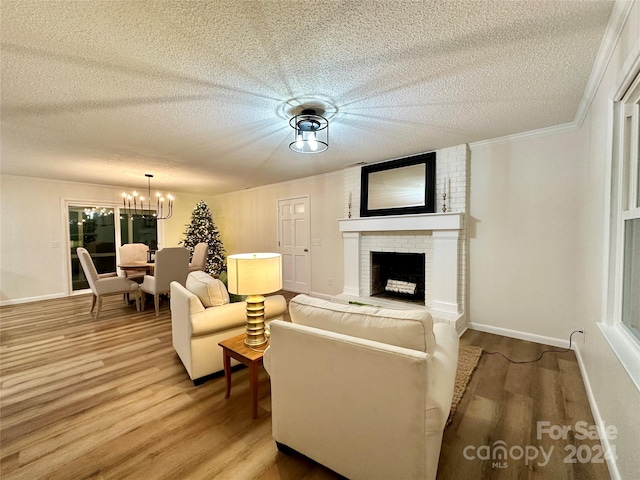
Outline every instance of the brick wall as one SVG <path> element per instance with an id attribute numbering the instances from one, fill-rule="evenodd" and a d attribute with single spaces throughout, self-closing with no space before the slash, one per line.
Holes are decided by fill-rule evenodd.
<path id="1" fill-rule="evenodd" d="M 431 267 L 433 263 L 432 240 L 432 235 L 416 234 L 407 235 L 401 232 L 385 232 L 385 234 L 372 232 L 373 233 L 363 233 L 361 237 L 361 265 L 360 288 L 362 293 L 367 296 L 371 295 L 370 289 L 371 281 L 370 273 L 371 271 L 371 252 L 414 253 L 425 253 L 425 305 L 431 307 L 431 289 L 429 288 L 433 280 Z"/>

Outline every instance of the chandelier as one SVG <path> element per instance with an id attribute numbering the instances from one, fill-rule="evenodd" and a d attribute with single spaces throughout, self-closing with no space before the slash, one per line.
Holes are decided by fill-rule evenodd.
<path id="1" fill-rule="evenodd" d="M 317 113 L 316 109 L 308 108 L 304 108 L 299 114 L 290 119 L 289 124 L 294 130 L 294 142 L 290 143 L 289 148 L 295 152 L 300 153 L 321 153 L 328 149 L 328 119 Z"/>
<path id="2" fill-rule="evenodd" d="M 151 210 L 152 202 L 150 182 L 153 175 L 149 174 L 145 174 L 148 180 L 148 197 L 140 196 L 136 190 L 132 194 L 124 193 L 122 194 L 123 200 L 123 206 L 131 210 L 133 205 L 133 215 L 144 215 L 144 205 L 146 199 L 147 205 L 147 210 Z M 174 197 L 169 193 L 165 204 L 165 198 L 160 192 L 156 192 L 156 212 L 153 216 L 158 220 L 162 220 L 170 218 L 172 215 Z M 138 204 L 140 207 L 140 213 L 138 213 Z"/>

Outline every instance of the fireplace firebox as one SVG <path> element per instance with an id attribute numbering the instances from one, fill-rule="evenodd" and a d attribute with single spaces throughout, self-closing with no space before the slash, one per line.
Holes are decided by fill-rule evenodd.
<path id="1" fill-rule="evenodd" d="M 425 305 L 425 253 L 417 253 L 371 252 L 371 295 Z"/>

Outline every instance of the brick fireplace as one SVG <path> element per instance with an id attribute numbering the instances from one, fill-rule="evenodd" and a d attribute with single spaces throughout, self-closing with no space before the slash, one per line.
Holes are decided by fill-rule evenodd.
<path id="1" fill-rule="evenodd" d="M 344 247 L 344 280 L 343 293 L 336 297 L 336 301 L 352 301 L 396 308 L 428 308 L 435 321 L 452 323 L 460 334 L 466 327 L 466 235 L 465 212 L 468 207 L 468 151 L 466 144 L 437 152 L 437 213 L 367 217 L 354 217 L 354 213 L 359 211 L 359 168 L 354 168 L 345 175 L 346 218 L 338 220 Z M 375 296 L 380 287 L 372 284 L 375 280 L 372 276 L 372 253 L 387 253 L 424 254 L 424 297 L 418 301 L 405 302 L 400 295 L 394 298 Z M 442 212 L 441 191 L 449 191 L 446 212 Z"/>

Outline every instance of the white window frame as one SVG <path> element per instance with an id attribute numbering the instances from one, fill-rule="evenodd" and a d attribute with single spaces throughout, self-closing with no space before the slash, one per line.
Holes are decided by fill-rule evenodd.
<path id="1" fill-rule="evenodd" d="M 640 144 L 640 107 L 637 103 L 640 86 L 640 55 L 638 55 L 629 68 L 622 70 L 628 72 L 614 95 L 610 110 L 611 138 L 611 153 L 608 171 L 607 190 L 606 194 L 610 207 L 606 216 L 605 229 L 606 233 L 605 244 L 607 254 L 605 258 L 605 284 L 603 318 L 598 325 L 611 347 L 630 376 L 636 387 L 640 392 L 640 340 L 622 323 L 622 310 L 624 259 L 625 221 L 631 219 L 640 219 L 640 201 L 637 182 L 640 165 L 638 148 Z M 630 115 L 632 117 L 631 131 L 633 132 L 631 142 L 625 143 L 625 123 Z M 630 164 L 625 165 L 627 155 L 631 159 Z"/>
<path id="2" fill-rule="evenodd" d="M 125 208 L 119 203 L 107 201 L 70 198 L 61 198 L 61 209 L 62 231 L 65 232 L 65 245 L 64 266 L 63 266 L 65 289 L 68 296 L 83 294 L 91 291 L 89 289 L 79 290 L 73 290 L 72 282 L 71 261 L 71 249 L 69 237 L 69 207 L 76 206 L 84 206 L 91 205 L 113 209 L 115 217 L 120 217 L 120 210 Z M 163 248 L 165 231 L 164 222 L 158 220 L 157 233 L 158 249 Z M 114 221 L 116 244 L 121 240 L 121 230 L 119 221 Z M 119 249 L 116 247 L 116 264 L 119 263 Z"/>

